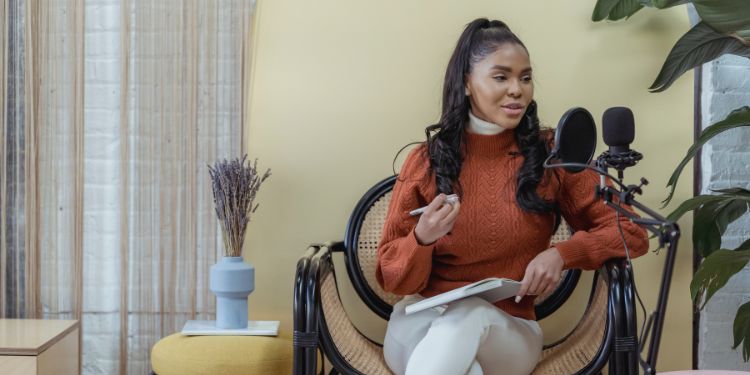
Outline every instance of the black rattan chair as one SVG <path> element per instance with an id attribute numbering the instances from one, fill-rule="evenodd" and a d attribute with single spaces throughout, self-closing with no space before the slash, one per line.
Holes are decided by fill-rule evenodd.
<path id="1" fill-rule="evenodd" d="M 347 317 L 338 293 L 332 254 L 343 252 L 349 277 L 358 295 L 371 310 L 384 319 L 388 319 L 394 305 L 401 297 L 383 291 L 375 280 L 376 252 L 396 176 L 392 176 L 378 183 L 361 198 L 348 222 L 344 241 L 311 245 L 297 263 L 294 298 L 294 374 L 303 375 L 315 374 L 318 364 L 317 349 L 321 349 L 334 367 L 331 373 L 378 375 L 391 373 L 384 361 L 381 346 L 360 333 Z M 626 285 L 630 272 L 623 259 L 613 259 L 595 273 L 587 308 L 575 328 L 560 340 L 545 347 L 534 374 L 597 374 L 609 363 L 610 374 L 637 374 L 635 326 L 625 322 L 633 322 L 633 293 Z M 539 296 L 536 301 L 536 317 L 541 320 L 553 313 L 565 302 L 576 287 L 581 274 L 580 270 L 568 270 L 556 290 L 548 296 Z M 564 222 L 554 236 L 570 237 L 570 229 Z"/>

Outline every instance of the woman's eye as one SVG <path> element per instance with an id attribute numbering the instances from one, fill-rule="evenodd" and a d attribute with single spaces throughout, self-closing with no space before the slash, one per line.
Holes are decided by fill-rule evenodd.
<path id="1" fill-rule="evenodd" d="M 495 80 L 500 81 L 505 81 L 506 79 L 506 77 L 504 76 L 497 76 L 493 77 Z"/>
<path id="2" fill-rule="evenodd" d="M 524 76 L 523 78 L 522 76 L 522 81 L 525 82 L 530 82 L 532 81 L 532 77 L 530 76 Z"/>

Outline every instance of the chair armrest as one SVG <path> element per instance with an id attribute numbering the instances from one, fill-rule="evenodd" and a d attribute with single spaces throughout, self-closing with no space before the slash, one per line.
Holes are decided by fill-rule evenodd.
<path id="1" fill-rule="evenodd" d="M 310 356 L 315 356 L 317 348 L 317 331 L 314 326 L 308 326 L 308 320 L 306 316 L 307 311 L 308 279 L 310 265 L 314 256 L 320 249 L 320 245 L 310 245 L 303 255 L 298 261 L 295 275 L 293 300 L 293 374 L 296 375 L 314 374 L 314 366 L 312 372 L 308 372 Z"/>
<path id="2" fill-rule="evenodd" d="M 336 280 L 336 273 L 334 269 L 328 245 L 324 245 L 313 258 L 308 275 L 317 274 L 315 280 L 309 279 L 308 290 L 316 289 L 308 296 L 314 298 L 314 303 L 317 308 L 310 317 L 316 321 L 320 347 L 337 372 L 343 374 L 390 374 L 384 359 L 381 345 L 371 340 L 356 328 L 348 317 L 341 300 Z M 308 362 L 308 369 L 312 367 Z"/>
<path id="3" fill-rule="evenodd" d="M 295 280 L 294 302 L 294 374 L 306 375 L 315 374 L 318 366 L 317 350 L 320 345 L 321 334 L 319 325 L 321 312 L 321 285 L 324 279 L 333 272 L 332 265 L 330 260 L 331 248 L 343 243 L 327 243 L 325 244 L 312 244 L 298 262 Z"/>

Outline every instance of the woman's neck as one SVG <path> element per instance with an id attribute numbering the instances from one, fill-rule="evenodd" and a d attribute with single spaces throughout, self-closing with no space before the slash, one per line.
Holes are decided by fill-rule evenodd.
<path id="1" fill-rule="evenodd" d="M 469 125 L 468 130 L 472 133 L 483 135 L 497 135 L 505 130 L 502 126 L 483 120 L 475 116 L 470 109 L 469 114 Z"/>

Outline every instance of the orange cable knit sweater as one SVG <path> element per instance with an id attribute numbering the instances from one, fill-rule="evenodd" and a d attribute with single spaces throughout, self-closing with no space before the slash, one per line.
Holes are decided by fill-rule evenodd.
<path id="1" fill-rule="evenodd" d="M 418 293 L 425 297 L 430 297 L 488 277 L 504 277 L 521 281 L 527 265 L 537 254 L 553 246 L 558 249 L 567 268 L 596 269 L 611 257 L 624 257 L 624 249 L 617 226 L 615 212 L 594 196 L 595 187 L 600 182 L 597 174 L 589 170 L 575 174 L 560 169 L 548 170 L 538 190 L 541 197 L 559 202 L 563 217 L 576 232 L 570 240 L 550 245 L 555 215 L 542 215 L 524 212 L 516 203 L 516 173 L 523 160 L 515 141 L 513 131 L 505 131 L 496 135 L 482 135 L 466 132 L 466 153 L 459 179 L 463 190 L 461 209 L 450 234 L 427 246 L 419 245 L 413 232 L 419 217 L 409 217 L 409 211 L 427 205 L 438 194 L 424 144 L 418 147 L 408 155 L 395 185 L 378 250 L 377 280 L 385 290 L 402 295 Z M 633 258 L 647 252 L 648 240 L 645 230 L 621 216 L 622 227 Z M 496 302 L 496 306 L 517 317 L 535 319 L 533 297 L 525 297 L 518 304 L 511 299 Z"/>

